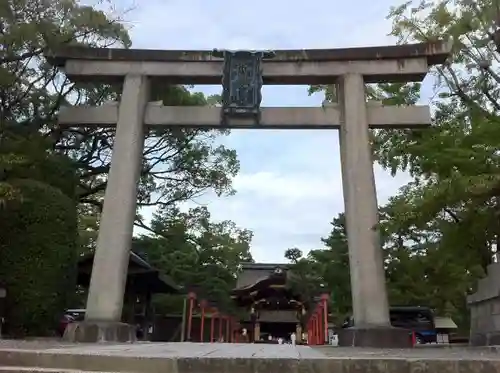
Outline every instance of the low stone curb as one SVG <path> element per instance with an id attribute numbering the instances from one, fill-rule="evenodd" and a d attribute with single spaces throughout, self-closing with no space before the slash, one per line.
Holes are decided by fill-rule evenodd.
<path id="1" fill-rule="evenodd" d="M 330 358 L 296 359 L 274 358 L 173 358 L 101 355 L 97 354 L 61 354 L 37 351 L 17 350 L 0 350 L 0 373 L 55 372 L 74 373 L 78 371 L 93 372 L 164 373 L 303 373 L 438 373 L 500 373 L 500 359 L 425 359 L 394 357 Z"/>
<path id="2" fill-rule="evenodd" d="M 0 367 L 0 373 L 89 373 L 89 372 L 78 370 L 63 369 L 53 368 L 43 368 L 23 367 Z M 99 372 L 102 373 L 117 373 L 115 372 Z"/>
<path id="3" fill-rule="evenodd" d="M 466 349 L 472 351 L 479 351 L 492 352 L 499 353 L 500 351 L 500 346 L 496 345 L 492 346 L 471 346 L 468 344 L 441 344 L 443 345 L 438 344 L 434 345 L 435 344 L 431 345 L 418 345 L 414 346 L 414 348 L 425 349 L 433 349 L 437 348 L 448 349 Z"/>

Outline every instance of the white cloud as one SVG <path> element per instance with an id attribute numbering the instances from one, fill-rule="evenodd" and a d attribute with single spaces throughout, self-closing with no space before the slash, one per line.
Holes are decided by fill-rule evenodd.
<path id="1" fill-rule="evenodd" d="M 319 175 L 312 177 L 308 174 L 294 173 L 287 174 L 287 170 L 284 170 L 281 174 L 276 172 L 275 173 L 267 171 L 259 172 L 252 174 L 239 174 L 234 180 L 234 186 L 236 190 L 242 193 L 257 193 L 261 196 L 275 198 L 284 200 L 290 203 L 305 199 L 313 198 L 317 199 L 328 198 L 333 194 L 341 192 L 340 183 L 332 177 L 323 177 Z"/>

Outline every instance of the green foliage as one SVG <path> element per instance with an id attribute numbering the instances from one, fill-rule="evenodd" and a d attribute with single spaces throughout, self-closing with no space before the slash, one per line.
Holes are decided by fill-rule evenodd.
<path id="1" fill-rule="evenodd" d="M 131 41 L 122 20 L 115 16 L 119 13 L 111 4 L 108 12 L 105 8 L 106 4 L 100 4 L 99 9 L 73 0 L 38 1 L 5 0 L 0 7 L 0 82 L 0 131 L 9 127 L 22 128 L 27 137 L 34 133 L 42 133 L 52 148 L 73 159 L 78 167 L 79 182 L 76 191 L 79 202 L 85 206 L 80 207 L 81 214 L 90 214 L 89 218 L 80 217 L 82 230 L 93 220 L 96 224 L 103 200 L 103 192 L 106 186 L 115 131 L 111 129 L 95 128 L 61 129 L 57 124 L 57 114 L 61 105 L 74 104 L 98 105 L 106 101 L 118 99 L 120 95 L 117 87 L 105 85 L 97 86 L 70 82 L 59 70 L 48 63 L 46 56 L 67 45 L 83 45 L 97 47 L 131 47 Z M 210 190 L 219 195 L 232 194 L 231 180 L 239 168 L 236 153 L 220 144 L 216 139 L 226 131 L 164 129 L 150 131 L 146 136 L 138 206 L 170 206 L 176 203 L 188 200 Z M 160 100 L 167 105 L 212 105 L 218 101 L 217 96 L 207 98 L 201 93 L 193 93 L 185 86 L 167 86 L 153 81 L 152 100 Z M 94 241 L 83 232 L 85 242 L 92 246 Z"/>
<path id="2" fill-rule="evenodd" d="M 48 151 L 50 144 L 45 138 L 37 133 L 20 133 L 17 129 L 14 128 L 3 131 L 0 141 L 1 146 L 0 153 L 0 163 L 1 175 L 0 180 L 6 181 L 10 179 L 33 179 L 50 185 L 58 189 L 67 196 L 71 198 L 75 197 L 75 187 L 77 180 L 73 162 L 65 156 L 52 152 Z"/>
<path id="3" fill-rule="evenodd" d="M 421 277 L 421 288 L 415 288 L 411 297 L 417 301 L 422 298 L 442 313 L 452 315 L 463 327 L 467 327 L 468 312 L 465 308 L 465 296 L 474 290 L 478 278 L 483 275 L 499 243 L 500 227 L 498 221 L 499 195 L 500 189 L 498 147 L 500 143 L 499 108 L 498 102 L 500 90 L 497 61 L 499 56 L 494 34 L 498 17 L 497 3 L 491 1 L 470 2 L 465 0 L 452 3 L 445 1 L 422 1 L 415 5 L 411 1 L 392 9 L 389 17 L 393 22 L 392 34 L 403 43 L 414 41 L 431 41 L 439 38 L 452 42 L 453 52 L 447 64 L 434 68 L 435 87 L 433 127 L 429 130 L 378 132 L 374 140 L 376 158 L 391 171 L 408 170 L 415 176 L 415 181 L 404 188 L 399 196 L 391 201 L 387 208 L 392 211 L 391 234 L 406 232 L 406 237 L 420 231 L 420 241 L 415 241 L 420 248 L 417 256 L 414 252 L 414 247 L 406 242 L 400 245 L 398 257 L 405 266 L 399 269 L 401 284 L 403 275 Z M 404 100 L 413 100 L 405 91 L 397 94 Z M 393 296 L 400 297 L 404 290 Z"/>
<path id="4" fill-rule="evenodd" d="M 295 276 L 294 286 L 296 290 L 310 299 L 322 292 L 328 293 L 330 297 L 329 304 L 329 309 L 334 318 L 337 322 L 341 322 L 351 312 L 351 300 L 347 238 L 345 228 L 345 216 L 342 214 L 332 220 L 332 230 L 329 236 L 322 239 L 326 249 L 311 250 L 304 259 L 301 252 L 298 248 L 288 249 L 285 253 L 285 257 L 291 261 L 292 265 L 292 270 Z"/>
<path id="5" fill-rule="evenodd" d="M 332 230 L 329 236 L 322 239 L 324 245 L 326 246 L 327 250 L 313 250 L 308 255 L 316 262 L 321 264 L 321 269 L 325 283 L 330 292 L 330 308 L 338 318 L 345 317 L 350 309 L 351 298 L 350 279 L 349 260 L 346 229 L 345 224 L 345 218 L 344 214 L 340 214 L 337 218 L 334 218 L 331 224 Z"/>
<path id="6" fill-rule="evenodd" d="M 302 258 L 303 254 L 301 250 L 297 248 L 291 248 L 286 250 L 284 255 L 286 259 L 293 263 L 296 263 Z"/>
<path id="7" fill-rule="evenodd" d="M 468 311 L 466 307 L 465 297 L 475 285 L 479 277 L 484 274 L 481 262 L 478 257 L 481 245 L 470 247 L 464 242 L 456 241 L 463 234 L 479 237 L 481 232 L 476 231 L 477 227 L 473 224 L 457 224 L 442 213 L 435 219 L 425 224 L 403 224 L 404 220 L 397 215 L 403 210 L 410 210 L 416 208 L 409 205 L 402 195 L 394 200 L 380 211 L 381 219 L 380 227 L 383 239 L 390 304 L 395 305 L 421 305 L 428 306 L 434 309 L 437 315 L 452 317 L 457 324 L 464 330 L 468 330 Z"/>
<path id="8" fill-rule="evenodd" d="M 498 216 L 500 197 L 500 161 L 498 152 L 500 141 L 500 81 L 499 60 L 500 40 L 498 3 L 492 0 L 478 1 L 410 0 L 392 8 L 388 17 L 392 22 L 392 34 L 401 44 L 413 42 L 430 42 L 440 39 L 452 44 L 452 54 L 444 65 L 434 67 L 429 75 L 434 82 L 434 95 L 430 98 L 433 109 L 432 127 L 419 130 L 373 130 L 373 151 L 376 160 L 393 174 L 400 171 L 407 171 L 414 177 L 414 181 L 405 186 L 382 210 L 380 228 L 383 233 L 391 304 L 420 304 L 433 306 L 440 314 L 451 316 L 464 328 L 468 328 L 465 296 L 474 290 L 477 279 L 483 275 L 500 243 L 500 227 Z M 387 105 L 413 104 L 420 100 L 420 84 L 383 84 L 367 86 L 368 99 L 380 100 Z M 336 87 L 311 87 L 310 92 L 324 91 L 328 101 L 336 101 Z"/>
<path id="9" fill-rule="evenodd" d="M 380 211 L 381 218 L 380 229 L 382 237 L 389 301 L 392 306 L 415 306 L 420 305 L 432 307 L 437 315 L 452 317 L 456 323 L 466 330 L 468 326 L 468 313 L 464 299 L 465 295 L 475 284 L 478 278 L 484 271 L 474 258 L 477 253 L 469 248 L 461 248 L 459 242 L 449 242 L 450 237 L 457 237 L 450 234 L 442 238 L 442 232 L 447 232 L 452 229 L 464 229 L 473 234 L 474 227 L 463 226 L 459 228 L 445 219 L 437 221 L 423 229 L 414 225 L 402 226 L 396 216 L 398 204 L 394 198 L 391 204 Z M 291 260 L 296 280 L 294 285 L 298 291 L 311 297 L 321 291 L 326 291 L 330 296 L 329 309 L 335 322 L 339 324 L 352 312 L 351 303 L 349 260 L 344 214 L 340 214 L 332 223 L 332 230 L 329 236 L 322 240 L 326 248 L 309 251 L 306 258 L 294 256 Z M 290 259 L 292 253 L 298 253 L 300 249 L 288 249 L 284 255 Z"/>
<path id="10" fill-rule="evenodd" d="M 146 254 L 149 262 L 157 268 L 172 277 L 175 282 L 185 286 L 187 290 L 194 288 L 199 297 L 215 302 L 221 309 L 232 310 L 233 306 L 230 296 L 230 292 L 236 284 L 236 277 L 242 262 L 253 261 L 249 250 L 252 237 L 251 231 L 237 228 L 234 223 L 229 221 L 211 222 L 208 210 L 204 206 L 183 212 L 176 208 L 166 209 L 155 215 L 152 224 L 153 236 L 142 236 L 134 241 L 134 250 Z M 182 298 L 169 296 L 158 299 L 156 303 L 156 310 L 161 313 L 182 312 Z"/>
<path id="11" fill-rule="evenodd" d="M 113 129 L 93 128 L 61 129 L 56 122 L 60 105 L 77 104 L 98 105 L 106 101 L 119 99 L 120 93 L 116 86 L 73 83 L 47 61 L 47 56 L 67 45 L 83 45 L 97 47 L 131 47 L 131 41 L 121 20 L 111 16 L 114 12 L 95 8 L 74 0 L 39 1 L 7 0 L 0 5 L 0 156 L 0 206 L 3 222 L 9 214 L 9 225 L 1 225 L 0 277 L 7 282 L 12 299 L 19 300 L 8 305 L 13 332 L 42 334 L 55 325 L 53 321 L 66 305 L 67 291 L 74 283 L 66 271 L 74 262 L 75 255 L 94 250 L 115 132 Z M 218 195 L 232 195 L 232 177 L 240 170 L 235 151 L 223 146 L 217 139 L 228 131 L 162 128 L 149 131 L 146 136 L 139 192 L 139 206 L 160 206 L 154 229 L 167 234 L 167 240 L 159 234 L 152 238 L 142 237 L 139 241 L 160 258 L 173 254 L 170 239 L 185 252 L 183 257 L 173 261 L 179 268 L 165 262 L 167 274 L 171 271 L 181 283 L 203 284 L 208 295 L 230 302 L 226 292 L 233 282 L 240 260 L 251 258 L 247 252 L 252 233 L 237 229 L 231 222 L 209 223 L 207 212 L 199 214 L 200 223 L 193 227 L 189 221 L 191 215 L 183 215 L 176 209 L 176 205 L 211 190 Z M 219 96 L 207 97 L 182 86 L 168 86 L 153 81 L 152 100 L 160 100 L 166 105 L 217 105 Z M 194 263 L 188 253 L 194 249 L 200 254 Z M 35 275 L 48 279 L 35 287 Z M 137 224 L 151 231 L 138 214 Z M 203 266 L 198 273 L 186 265 Z M 182 219 L 187 219 L 184 234 L 181 228 Z M 74 224 L 78 224 L 79 238 L 75 237 Z M 188 235 L 191 243 L 183 243 L 181 238 Z M 76 202 L 78 214 L 78 222 L 74 219 Z M 182 276 L 178 274 L 182 267 L 186 273 Z"/>
<path id="12" fill-rule="evenodd" d="M 26 133 L 15 128 L 9 128 L 2 132 L 0 140 L 0 202 L 0 247 L 0 279 L 5 283 L 7 290 L 6 320 L 9 334 L 16 336 L 51 334 L 57 325 L 57 320 L 63 309 L 70 305 L 76 285 L 76 258 L 77 254 L 76 205 L 75 199 L 76 177 L 73 163 L 65 157 L 48 150 L 49 145 L 44 137 L 34 133 Z"/>
<path id="13" fill-rule="evenodd" d="M 478 255 L 484 268 L 491 260 L 491 254 L 497 243 L 497 237 L 500 231 L 496 216 L 499 187 L 499 170 L 498 147 L 500 136 L 498 99 L 500 91 L 498 68 L 493 62 L 497 60 L 498 54 L 493 33 L 498 16 L 496 3 L 491 1 L 472 2 L 464 0 L 453 3 L 424 1 L 414 4 L 410 1 L 392 9 L 388 17 L 393 21 L 392 34 L 402 42 L 434 40 L 438 38 L 450 41 L 453 46 L 453 52 L 448 63 L 433 70 L 436 84 L 435 110 L 433 128 L 419 131 L 394 131 L 378 132 L 375 141 L 375 153 L 381 164 L 395 172 L 399 170 L 408 170 L 416 177 L 416 182 L 408 186 L 402 193 L 413 210 L 405 216 L 400 214 L 398 218 L 423 223 L 431 221 L 444 212 L 454 224 L 473 223 L 477 233 L 471 235 L 469 230 L 455 230 L 453 234 L 461 234 L 461 239 L 452 240 L 466 247 L 472 247 L 477 243 L 479 231 L 483 236 Z M 397 93 L 403 100 L 413 100 L 405 91 Z"/>
<path id="14" fill-rule="evenodd" d="M 26 179 L 9 179 L 9 185 L 17 191 L 23 198 L 8 201 L 0 211 L 0 224 L 2 228 L 0 236 L 0 277 L 4 280 L 8 292 L 6 312 L 9 333 L 13 335 L 46 335 L 55 328 L 61 311 L 70 304 L 75 288 L 76 244 L 76 210 L 74 201 L 55 187 L 38 181 Z"/>

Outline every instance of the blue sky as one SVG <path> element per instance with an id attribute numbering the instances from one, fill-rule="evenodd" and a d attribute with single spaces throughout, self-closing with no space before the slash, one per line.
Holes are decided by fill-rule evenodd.
<path id="1" fill-rule="evenodd" d="M 241 171 L 234 181 L 237 195 L 225 198 L 205 197 L 199 200 L 207 204 L 215 220 L 230 219 L 240 226 L 254 231 L 252 253 L 256 261 L 269 262 L 284 262 L 283 253 L 287 248 L 298 247 L 304 251 L 321 247 L 321 237 L 328 235 L 332 218 L 344 210 L 343 204 L 338 139 L 338 131 L 265 131 L 239 130 L 222 140 L 227 146 L 236 149 L 241 163 Z M 400 5 L 392 0 L 361 0 L 341 1 L 311 0 L 307 1 L 253 0 L 245 3 L 225 0 L 151 0 L 133 3 L 128 0 L 119 0 L 118 9 L 135 8 L 124 16 L 130 26 L 134 48 L 175 49 L 272 49 L 329 48 L 391 44 L 396 41 L 386 35 L 390 32 L 390 22 L 385 19 L 391 5 Z M 263 88 L 263 106 L 320 106 L 322 95 L 308 96 L 306 86 L 269 87 Z M 411 178 L 402 172 L 394 178 L 376 165 L 375 170 L 379 203 L 383 203 Z M 200 87 L 195 88 L 208 93 L 219 93 L 220 87 Z M 428 83 L 425 91 L 430 90 Z"/>

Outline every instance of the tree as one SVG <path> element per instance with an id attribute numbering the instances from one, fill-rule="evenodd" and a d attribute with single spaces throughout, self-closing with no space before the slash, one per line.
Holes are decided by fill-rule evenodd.
<path id="1" fill-rule="evenodd" d="M 332 230 L 329 236 L 321 240 L 326 248 L 311 250 L 306 257 L 302 257 L 302 251 L 297 248 L 287 249 L 284 256 L 291 261 L 292 265 L 291 269 L 294 275 L 294 280 L 292 286 L 301 294 L 310 300 L 321 292 L 325 291 L 330 295 L 329 308 L 330 312 L 339 323 L 348 315 L 351 309 L 351 299 L 347 240 L 345 228 L 345 218 L 343 213 L 336 218 L 332 220 Z"/>
<path id="2" fill-rule="evenodd" d="M 380 213 L 381 219 L 380 227 L 383 237 L 389 300 L 391 305 L 415 306 L 419 305 L 428 306 L 434 309 L 437 315 L 452 317 L 459 326 L 465 330 L 469 327 L 468 314 L 465 298 L 475 284 L 478 278 L 483 272 L 481 265 L 474 256 L 475 252 L 453 240 L 460 236 L 455 229 L 470 229 L 466 227 L 460 228 L 456 223 L 448 221 L 442 213 L 424 226 L 401 224 L 400 220 L 394 216 L 394 212 L 401 208 L 409 210 L 416 207 L 408 206 L 404 196 L 399 196 L 392 199 L 389 204 L 382 208 Z"/>
<path id="3" fill-rule="evenodd" d="M 399 43 L 445 41 L 452 45 L 452 54 L 444 65 L 435 67 L 430 74 L 434 81 L 434 95 L 431 103 L 434 107 L 432 127 L 420 130 L 373 130 L 373 149 L 376 160 L 390 172 L 409 171 L 414 178 L 385 208 L 381 225 L 386 241 L 386 261 L 391 301 L 406 304 L 424 302 L 433 306 L 440 312 L 450 314 L 466 322 L 465 295 L 472 291 L 477 278 L 484 274 L 500 241 L 499 200 L 499 174 L 498 145 L 500 141 L 499 108 L 500 79 L 498 74 L 500 13 L 496 2 L 492 1 L 408 1 L 392 8 L 388 18 L 393 21 L 392 35 L 398 38 Z M 420 98 L 420 83 L 384 84 L 367 86 L 368 98 L 381 101 L 387 105 L 415 104 Z M 335 88 L 320 86 L 310 90 L 325 90 L 327 100 L 336 100 Z"/>
<path id="4" fill-rule="evenodd" d="M 445 219 L 436 218 L 423 229 L 414 224 L 410 226 L 401 224 L 396 215 L 401 208 L 412 209 L 400 195 L 392 199 L 389 204 L 380 209 L 380 228 L 390 306 L 428 306 L 434 309 L 438 315 L 451 317 L 463 328 L 468 328 L 468 313 L 465 302 L 465 296 L 482 272 L 481 266 L 472 257 L 472 251 L 457 249 L 457 244 L 447 240 L 454 235 L 442 235 L 456 226 Z M 350 283 L 349 258 L 344 213 L 332 220 L 332 231 L 328 237 L 321 240 L 326 246 L 322 249 L 311 250 L 305 258 L 292 255 L 301 252 L 296 248 L 287 250 L 286 257 L 293 257 L 292 266 L 296 281 L 294 285 L 299 292 L 309 298 L 321 291 L 327 291 L 330 296 L 329 309 L 336 323 L 341 323 L 352 311 L 352 303 Z"/>
<path id="5" fill-rule="evenodd" d="M 472 2 L 459 1 L 452 4 L 445 1 L 431 2 L 423 1 L 412 8 L 412 1 L 393 8 L 389 16 L 393 22 L 393 34 L 402 42 L 444 39 L 453 44 L 452 54 L 447 63 L 432 70 L 436 83 L 435 113 L 433 119 L 433 126 L 430 130 L 379 132 L 375 135 L 374 148 L 376 156 L 383 165 L 393 171 L 408 170 L 414 175 L 415 181 L 404 188 L 400 196 L 391 203 L 395 229 L 427 231 L 426 251 L 419 253 L 420 260 L 426 271 L 425 280 L 429 282 L 428 293 L 434 295 L 429 301 L 441 312 L 454 315 L 466 327 L 468 313 L 465 309 L 465 296 L 474 289 L 477 278 L 485 274 L 486 268 L 492 261 L 492 254 L 497 250 L 500 234 L 498 215 L 499 205 L 499 173 L 498 146 L 500 137 L 498 97 L 499 91 L 498 65 L 498 48 L 497 27 L 499 14 L 497 4 L 491 1 Z M 378 98 L 408 102 L 415 101 L 416 95 L 412 97 L 401 90 L 390 92 L 384 87 L 377 87 Z"/>
<path id="6" fill-rule="evenodd" d="M 75 170 L 69 160 L 63 156 L 46 152 L 43 139 L 36 135 L 30 140 L 31 148 L 25 148 L 26 138 L 4 133 L 1 140 L 0 155 L 2 169 L 0 181 L 0 185 L 7 186 L 9 194 L 0 194 L 4 201 L 0 208 L 0 278 L 6 286 L 7 292 L 5 315 L 7 331 L 11 336 L 42 335 L 50 334 L 55 329 L 60 312 L 70 304 L 74 294 L 77 249 L 76 204 L 74 197 L 76 182 Z"/>
<path id="7" fill-rule="evenodd" d="M 295 264 L 302 258 L 303 254 L 301 250 L 297 248 L 290 248 L 285 251 L 284 257 L 290 261 L 290 262 Z"/>
<path id="8" fill-rule="evenodd" d="M 120 19 L 111 17 L 103 11 L 80 4 L 75 0 L 38 1 L 8 0 L 1 8 L 0 15 L 4 32 L 0 34 L 0 93 L 0 130 L 22 126 L 28 132 L 40 132 L 51 141 L 51 150 L 60 152 L 72 158 L 79 169 L 80 180 L 77 193 L 80 203 L 95 205 L 100 210 L 110 164 L 110 157 L 114 136 L 114 129 L 92 128 L 62 129 L 57 124 L 57 113 L 61 105 L 80 104 L 98 105 L 105 101 L 120 99 L 117 87 L 104 85 L 98 86 L 71 83 L 55 68 L 49 64 L 45 56 L 65 45 L 109 46 L 130 47 L 131 41 Z M 158 129 L 148 132 L 145 143 L 143 168 L 139 196 L 139 206 L 166 206 L 193 198 L 212 188 L 218 195 L 233 193 L 231 179 L 239 169 L 236 153 L 217 143 L 216 138 L 228 131 L 210 131 L 194 129 Z M 202 93 L 193 93 L 183 86 L 166 86 L 160 83 L 154 83 L 152 89 L 152 100 L 160 100 L 167 105 L 205 105 L 214 101 L 206 99 Z M 145 222 L 137 222 L 143 227 Z"/>
<path id="9" fill-rule="evenodd" d="M 407 218 L 428 221 L 439 214 L 445 214 L 447 219 L 462 227 L 454 232 L 462 235 L 457 241 L 475 252 L 484 270 L 491 261 L 493 252 L 498 243 L 500 227 L 497 215 L 499 194 L 499 164 L 497 151 L 500 138 L 498 95 L 500 87 L 497 68 L 493 62 L 498 59 L 495 31 L 499 15 L 496 3 L 491 1 L 473 2 L 463 0 L 452 4 L 446 1 L 432 2 L 422 1 L 413 8 L 412 1 L 391 9 L 389 17 L 393 22 L 393 33 L 401 42 L 416 41 L 432 41 L 438 38 L 449 41 L 453 46 L 452 56 L 444 66 L 439 66 L 433 71 L 436 81 L 437 100 L 432 130 L 379 132 L 375 140 L 375 153 L 380 162 L 394 172 L 399 169 L 408 169 L 417 180 L 404 191 L 416 209 Z M 399 100 L 408 101 L 410 97 L 400 90 L 389 95 L 383 87 L 379 87 L 378 94 L 387 97 L 399 97 Z"/>
<path id="10" fill-rule="evenodd" d="M 290 286 L 296 294 L 300 294 L 303 301 L 309 302 L 313 301 L 314 297 L 318 295 L 318 291 L 322 286 L 322 281 L 321 273 L 317 272 L 316 263 L 311 260 L 308 256 L 304 258 L 301 250 L 297 248 L 290 248 L 285 251 L 284 257 L 291 262 L 290 269 L 292 276 L 290 276 Z"/>
<path id="11" fill-rule="evenodd" d="M 15 151 L 0 151 L 0 206 L 9 211 L 17 203 L 33 195 L 33 191 L 43 182 L 66 194 L 63 184 L 66 176 L 58 179 L 58 165 L 48 159 L 59 154 L 60 159 L 71 160 L 71 168 L 77 176 L 76 185 L 72 185 L 71 197 L 79 204 L 80 243 L 91 250 L 95 244 L 95 236 L 110 164 L 110 156 L 114 138 L 114 129 L 90 128 L 66 129 L 57 125 L 57 112 L 62 105 L 75 104 L 99 105 L 105 101 L 120 99 L 119 87 L 108 85 L 96 86 L 71 82 L 56 68 L 51 65 L 46 57 L 56 50 L 67 45 L 130 47 L 132 43 L 120 18 L 112 17 L 110 13 L 73 0 L 4 0 L 0 7 L 0 149 L 17 147 Z M 191 199 L 211 189 L 219 195 L 234 193 L 230 182 L 239 167 L 235 152 L 217 143 L 217 138 L 228 131 L 162 129 L 148 132 L 146 136 L 138 205 L 170 207 L 177 203 Z M 194 93 L 184 86 L 165 86 L 157 83 L 152 86 L 152 100 L 160 100 L 169 105 L 211 105 L 217 98 L 207 100 L 202 93 Z M 14 175 L 23 169 L 23 183 L 33 183 L 32 188 L 19 188 Z M 3 263 L 10 254 L 16 248 L 5 246 L 0 254 Z M 59 227 L 52 225 L 44 228 L 48 236 Z M 36 167 L 28 167 L 39 156 L 48 162 L 37 162 Z M 7 232 L 1 229 L 0 240 L 8 239 Z M 146 223 L 138 219 L 137 224 L 149 230 Z M 58 211 L 47 211 L 47 216 L 56 216 Z M 34 239 L 28 242 L 34 249 L 38 241 Z M 77 247 L 68 243 L 67 247 L 79 252 Z M 30 230 L 28 226 L 19 225 L 18 229 Z M 40 208 L 49 208 L 49 204 L 42 202 Z M 61 207 L 56 204 L 52 204 L 54 210 Z M 46 256 L 52 255 L 47 248 Z M 19 217 L 24 217 L 22 210 Z"/>
<path id="12" fill-rule="evenodd" d="M 149 262 L 158 269 L 169 275 L 179 284 L 196 289 L 199 296 L 215 302 L 220 306 L 227 309 L 233 308 L 230 293 L 235 286 L 241 263 L 253 261 L 250 252 L 251 232 L 237 227 L 232 221 L 211 222 L 208 210 L 204 207 L 199 207 L 182 212 L 177 208 L 171 208 L 165 209 L 155 215 L 151 224 L 155 234 L 151 236 L 142 236 L 135 240 L 134 249 L 146 254 Z M 183 309 L 180 298 L 172 302 L 172 297 L 168 297 L 170 305 L 163 300 L 160 305 L 162 312 L 179 312 Z"/>
<path id="13" fill-rule="evenodd" d="M 351 291 L 349 263 L 349 259 L 345 218 L 345 214 L 338 214 L 340 215 L 332 220 L 332 231 L 328 237 L 321 239 L 327 250 L 314 250 L 309 254 L 317 262 L 322 264 L 325 284 L 330 291 L 330 300 L 332 312 L 340 319 L 348 315 L 351 308 Z"/>

